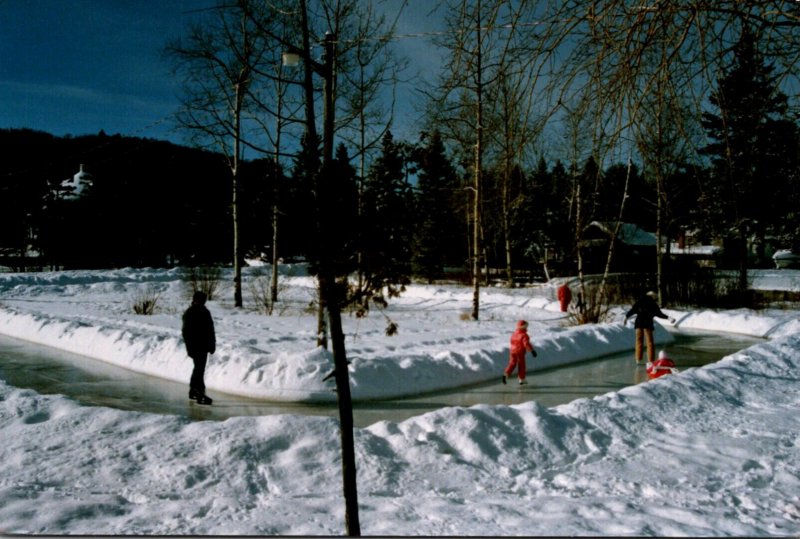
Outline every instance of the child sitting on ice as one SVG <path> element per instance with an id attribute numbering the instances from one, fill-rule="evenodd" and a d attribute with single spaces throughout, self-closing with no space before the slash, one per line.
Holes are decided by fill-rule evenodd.
<path id="1" fill-rule="evenodd" d="M 504 372 L 502 379 L 503 384 L 507 384 L 507 377 L 511 376 L 515 369 L 518 369 L 519 384 L 522 385 L 526 384 L 526 367 L 525 358 L 526 352 L 531 352 L 532 356 L 536 358 L 537 354 L 530 342 L 527 332 L 528 323 L 523 320 L 519 320 L 516 325 L 516 329 L 512 335 L 510 341 L 510 357 L 508 365 Z"/>
<path id="2" fill-rule="evenodd" d="M 657 378 L 666 374 L 677 372 L 675 368 L 675 363 L 669 358 L 664 350 L 661 350 L 658 355 L 658 359 L 651 363 L 649 361 L 646 368 L 649 378 Z"/>

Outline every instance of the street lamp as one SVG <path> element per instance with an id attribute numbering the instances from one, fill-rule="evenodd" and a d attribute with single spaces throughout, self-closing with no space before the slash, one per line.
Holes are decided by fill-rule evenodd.
<path id="1" fill-rule="evenodd" d="M 299 64 L 301 57 L 297 52 L 287 52 L 282 52 L 282 65 L 288 67 L 295 67 Z"/>
<path id="2" fill-rule="evenodd" d="M 334 108 L 333 97 L 334 57 L 335 35 L 327 31 L 324 41 L 325 52 L 324 57 L 324 63 L 319 63 L 311 59 L 307 49 L 303 50 L 292 47 L 282 53 L 281 57 L 283 66 L 290 67 L 296 67 L 302 58 L 308 70 L 313 71 L 324 78 L 323 91 L 324 98 L 323 107 L 323 165 L 330 164 L 333 154 Z M 310 76 L 307 75 L 304 83 L 306 95 L 307 129 L 316 136 L 315 116 L 313 106 L 313 86 Z"/>

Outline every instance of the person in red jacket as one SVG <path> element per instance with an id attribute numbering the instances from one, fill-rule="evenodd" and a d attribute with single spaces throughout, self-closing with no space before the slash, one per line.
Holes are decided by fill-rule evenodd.
<path id="1" fill-rule="evenodd" d="M 534 358 L 538 355 L 531 344 L 527 331 L 528 323 L 523 320 L 519 320 L 513 333 L 510 339 L 510 357 L 508 365 L 504 372 L 502 379 L 503 384 L 507 384 L 507 378 L 512 375 L 516 368 L 518 372 L 519 384 L 522 385 L 526 384 L 526 367 L 525 356 L 527 352 L 531 353 Z"/>
<path id="2" fill-rule="evenodd" d="M 572 294 L 570 289 L 568 285 L 564 282 L 557 290 L 557 298 L 560 304 L 560 308 L 561 312 L 567 312 L 570 303 L 572 298 Z"/>

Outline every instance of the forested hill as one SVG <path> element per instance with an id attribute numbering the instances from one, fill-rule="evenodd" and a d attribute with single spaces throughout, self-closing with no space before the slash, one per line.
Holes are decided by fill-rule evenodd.
<path id="1" fill-rule="evenodd" d="M 0 146 L 5 157 L 0 164 L 0 248 L 6 253 L 31 249 L 43 254 L 47 263 L 68 267 L 132 266 L 229 260 L 232 245 L 230 218 L 231 189 L 230 172 L 222 155 L 156 140 L 105 134 L 61 137 L 25 129 L 2 129 L 0 133 Z M 82 164 L 92 181 L 80 197 L 73 199 L 59 186 L 78 172 Z M 248 192 L 259 182 L 243 180 L 243 189 Z M 251 163 L 249 177 L 258 178 L 260 174 Z M 251 196 L 254 201 L 263 197 Z"/>

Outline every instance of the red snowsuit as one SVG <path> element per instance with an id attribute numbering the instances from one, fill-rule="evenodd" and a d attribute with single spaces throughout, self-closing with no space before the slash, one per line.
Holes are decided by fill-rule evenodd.
<path id="1" fill-rule="evenodd" d="M 526 327 L 518 325 L 517 328 L 510 338 L 510 357 L 508 365 L 504 372 L 505 376 L 511 376 L 515 369 L 518 368 L 518 376 L 519 380 L 525 380 L 526 374 L 526 364 L 525 357 L 527 352 L 532 352 L 533 348 L 530 342 Z"/>
<path id="2" fill-rule="evenodd" d="M 668 374 L 672 373 L 672 368 L 676 366 L 672 360 L 665 356 L 660 356 L 655 362 L 649 363 L 646 368 L 649 378 L 653 379 Z"/>
<path id="3" fill-rule="evenodd" d="M 572 294 L 570 289 L 566 283 L 557 289 L 557 298 L 560 304 L 561 312 L 567 312 L 568 308 L 572 298 Z"/>

